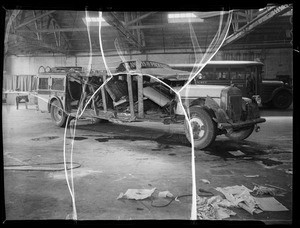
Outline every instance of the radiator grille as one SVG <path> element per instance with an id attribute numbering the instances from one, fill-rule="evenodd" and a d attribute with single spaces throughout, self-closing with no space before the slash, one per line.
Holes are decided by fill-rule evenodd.
<path id="1" fill-rule="evenodd" d="M 242 100 L 241 96 L 231 95 L 229 98 L 228 113 L 233 122 L 237 122 L 239 121 L 241 117 L 242 107 Z"/>

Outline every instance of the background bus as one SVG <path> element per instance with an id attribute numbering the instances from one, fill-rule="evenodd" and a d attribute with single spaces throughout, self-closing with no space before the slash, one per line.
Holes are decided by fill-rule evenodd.
<path id="1" fill-rule="evenodd" d="M 192 83 L 198 84 L 219 85 L 229 85 L 233 84 L 242 90 L 242 95 L 250 98 L 254 95 L 260 95 L 255 98 L 260 98 L 262 105 L 282 109 L 286 109 L 291 106 L 293 99 L 292 87 L 287 83 L 277 80 L 262 80 L 262 71 L 263 63 L 256 61 L 209 61 L 202 71 L 200 75 L 196 77 Z M 174 69 L 182 70 L 191 72 L 193 70 L 194 64 L 168 64 Z"/>
<path id="2" fill-rule="evenodd" d="M 256 61 L 209 61 L 207 65 L 202 70 L 200 75 L 196 77 L 193 83 L 197 84 L 220 85 L 229 85 L 233 84 L 241 90 L 244 97 L 248 97 L 250 98 L 254 95 L 261 95 L 262 74 L 261 76 L 262 71 L 263 63 Z M 194 64 L 168 64 L 174 69 L 182 70 L 191 72 L 193 70 Z"/>

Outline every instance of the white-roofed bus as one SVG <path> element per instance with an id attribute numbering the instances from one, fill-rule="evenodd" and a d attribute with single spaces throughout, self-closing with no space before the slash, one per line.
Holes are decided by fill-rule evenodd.
<path id="1" fill-rule="evenodd" d="M 265 80 L 262 78 L 263 68 L 263 63 L 259 61 L 246 61 L 226 60 L 224 61 L 209 61 L 191 83 L 201 85 L 201 84 L 212 85 L 231 85 L 233 84 L 242 91 L 242 96 L 250 98 L 254 97 L 259 105 L 270 106 L 280 109 L 286 109 L 292 104 L 292 88 L 280 80 Z M 168 64 L 174 69 L 194 72 L 202 66 L 196 66 L 193 64 Z"/>

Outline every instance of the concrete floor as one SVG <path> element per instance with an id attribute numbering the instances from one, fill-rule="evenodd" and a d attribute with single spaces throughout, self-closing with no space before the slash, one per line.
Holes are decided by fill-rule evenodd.
<path id="1" fill-rule="evenodd" d="M 106 123 L 94 125 L 88 120 L 80 120 L 77 127 L 74 148 L 73 161 L 82 165 L 74 170 L 74 181 L 76 205 L 79 220 L 115 220 L 190 219 L 191 213 L 191 196 L 182 197 L 165 207 L 153 207 L 157 205 L 166 205 L 170 200 L 157 198 L 158 192 L 168 190 L 175 196 L 191 194 L 192 185 L 191 172 L 191 150 L 180 125 L 167 125 L 145 122 L 141 123 L 121 124 Z M 292 175 L 284 172 L 292 167 L 292 110 L 283 111 L 269 110 L 264 109 L 261 115 L 268 120 L 261 125 L 261 131 L 252 135 L 245 141 L 238 143 L 230 141 L 225 137 L 218 137 L 216 141 L 210 148 L 203 151 L 196 150 L 196 167 L 197 189 L 202 188 L 213 192 L 213 188 L 240 185 L 253 189 L 254 184 L 270 184 L 285 189 L 286 195 L 274 197 L 290 210 L 282 212 L 266 212 L 252 215 L 242 209 L 233 208 L 237 214 L 229 220 L 259 220 L 268 223 L 288 223 L 292 221 Z M 4 167 L 11 167 L 17 165 L 32 165 L 38 168 L 48 167 L 61 169 L 63 165 L 55 164 L 63 161 L 64 129 L 56 127 L 51 121 L 50 114 L 37 111 L 33 105 L 27 110 L 21 104 L 18 111 L 15 106 L 3 105 L 3 129 Z M 6 216 L 7 220 L 23 220 L 66 219 L 72 212 L 72 203 L 65 177 L 64 171 L 30 171 L 10 170 L 4 169 L 4 181 Z M 122 199 L 116 200 L 120 193 L 124 193 L 131 188 L 156 188 L 152 198 L 139 201 Z M 67 160 L 70 160 L 71 139 L 67 139 Z M 234 156 L 228 152 L 240 150 L 245 156 Z M 243 175 L 258 175 L 258 177 L 250 178 Z M 210 184 L 203 183 L 201 179 L 209 180 Z"/>

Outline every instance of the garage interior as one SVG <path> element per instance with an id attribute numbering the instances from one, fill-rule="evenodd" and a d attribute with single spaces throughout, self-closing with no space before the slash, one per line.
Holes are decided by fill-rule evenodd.
<path id="1" fill-rule="evenodd" d="M 221 134 L 208 148 L 194 150 L 194 160 L 191 145 L 187 139 L 182 125 L 147 121 L 125 122 L 98 121 L 86 117 L 71 121 L 69 126 L 62 128 L 55 125 L 47 108 L 48 100 L 41 99 L 37 92 L 37 76 L 55 68 L 82 69 L 86 72 L 114 72 L 122 61 L 151 61 L 164 64 L 194 64 L 210 56 L 210 61 L 258 61 L 262 63 L 262 80 L 280 82 L 282 86 L 293 87 L 293 5 L 269 5 L 255 9 L 234 9 L 230 11 L 171 11 L 108 11 L 16 9 L 7 9 L 5 17 L 2 100 L 3 161 L 4 202 L 5 212 L 2 220 L 6 222 L 24 220 L 75 220 L 79 221 L 128 220 L 210 220 L 251 221 L 269 224 L 291 224 L 293 220 L 293 103 L 283 110 L 272 106 L 259 106 L 260 116 L 267 120 L 259 125 L 260 130 L 251 134 L 249 138 L 241 141 L 233 141 Z M 238 203 L 234 206 L 218 206 L 218 200 L 228 198 L 219 188 L 235 187 L 248 197 L 244 202 L 253 197 L 268 201 L 267 209 L 247 210 Z M 140 190 L 136 195 L 151 194 L 144 198 L 134 199 L 126 198 L 127 190 Z M 197 197 L 193 198 L 193 189 L 196 189 Z M 213 42 L 219 44 L 212 47 Z"/>

